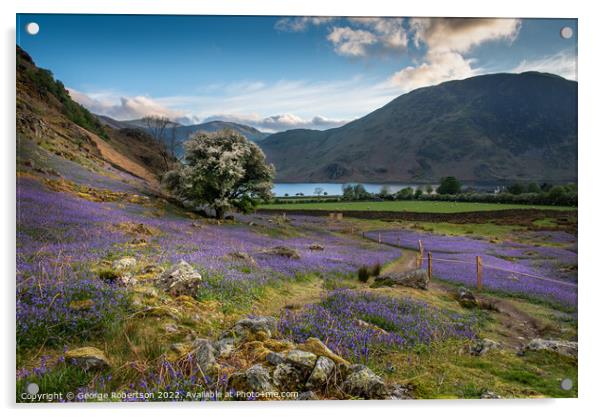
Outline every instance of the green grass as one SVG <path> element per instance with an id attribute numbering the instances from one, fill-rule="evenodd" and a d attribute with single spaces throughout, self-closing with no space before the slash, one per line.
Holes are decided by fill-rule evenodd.
<path id="1" fill-rule="evenodd" d="M 457 202 L 429 201 L 420 201 L 410 200 L 408 201 L 399 201 L 335 202 L 305 203 L 275 204 L 267 204 L 259 206 L 264 209 L 285 210 L 315 210 L 338 211 L 399 211 L 435 213 L 456 213 L 478 211 L 488 211 L 514 209 L 534 209 L 567 210 L 575 210 L 575 207 L 555 206 L 542 206 L 511 204 L 479 203 Z"/>

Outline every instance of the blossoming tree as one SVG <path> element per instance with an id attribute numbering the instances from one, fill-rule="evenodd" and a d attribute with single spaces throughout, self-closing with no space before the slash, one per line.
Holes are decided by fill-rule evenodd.
<path id="1" fill-rule="evenodd" d="M 227 129 L 213 133 L 198 132 L 184 143 L 185 155 L 183 164 L 165 175 L 164 182 L 176 197 L 195 206 L 208 206 L 214 210 L 216 218 L 222 219 L 227 211 L 235 208 L 247 213 L 253 208 L 256 200 L 269 198 L 271 194 L 272 182 L 274 175 L 274 167 L 266 162 L 265 156 L 259 147 L 234 130 Z"/>

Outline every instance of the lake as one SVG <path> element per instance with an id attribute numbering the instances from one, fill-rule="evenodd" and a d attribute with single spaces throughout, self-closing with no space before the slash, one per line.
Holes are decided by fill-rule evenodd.
<path id="1" fill-rule="evenodd" d="M 284 197 L 286 193 L 290 196 L 294 196 L 298 193 L 303 193 L 304 196 L 316 196 L 315 192 L 316 188 L 322 188 L 322 192 L 326 192 L 330 195 L 342 195 L 342 186 L 346 184 L 334 183 L 275 183 L 272 191 L 276 197 Z M 369 193 L 378 193 L 382 187 L 386 185 L 391 193 L 394 193 L 406 187 L 411 187 L 415 189 L 416 187 L 420 186 L 424 187 L 424 184 L 405 184 L 399 183 L 393 184 L 373 184 L 361 183 Z M 432 188 L 436 188 L 438 184 L 432 184 Z"/>

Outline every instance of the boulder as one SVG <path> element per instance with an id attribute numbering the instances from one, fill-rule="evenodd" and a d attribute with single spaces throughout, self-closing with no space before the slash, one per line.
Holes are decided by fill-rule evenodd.
<path id="1" fill-rule="evenodd" d="M 274 390 L 268 370 L 261 365 L 254 365 L 246 370 L 245 372 L 238 372 L 231 375 L 229 379 L 229 386 L 238 391 L 259 393 L 264 392 L 273 392 Z"/>
<path id="2" fill-rule="evenodd" d="M 227 338 L 233 338 L 236 340 L 263 340 L 271 338 L 274 333 L 276 333 L 277 327 L 277 321 L 275 318 L 267 316 L 262 316 L 258 317 L 250 317 L 239 320 L 232 328 L 223 333 L 220 337 L 220 339 Z"/>
<path id="3" fill-rule="evenodd" d="M 394 384 L 387 388 L 387 394 L 386 399 L 393 400 L 400 400 L 413 399 L 411 386 L 406 386 L 398 384 Z"/>
<path id="4" fill-rule="evenodd" d="M 371 369 L 363 365 L 353 365 L 348 369 L 348 374 L 342 385 L 342 390 L 349 395 L 366 399 L 381 399 L 386 397 L 387 393 L 383 379 L 375 374 Z"/>
<path id="5" fill-rule="evenodd" d="M 275 247 L 263 250 L 262 253 L 272 255 L 280 256 L 285 257 L 291 259 L 300 259 L 300 256 L 297 250 L 290 248 L 282 246 L 277 246 Z"/>
<path id="6" fill-rule="evenodd" d="M 120 259 L 113 262 L 112 267 L 114 270 L 119 271 L 124 271 L 131 270 L 136 267 L 137 263 L 137 260 L 133 257 L 124 257 Z"/>
<path id="7" fill-rule="evenodd" d="M 373 287 L 392 286 L 397 285 L 426 290 L 428 287 L 429 280 L 427 271 L 423 269 L 417 269 L 405 272 L 391 272 L 379 275 L 374 280 Z"/>
<path id="8" fill-rule="evenodd" d="M 578 342 L 567 341 L 561 340 L 548 340 L 537 338 L 532 340 L 525 346 L 524 350 L 527 351 L 529 350 L 534 351 L 548 351 L 555 352 L 561 355 L 571 357 L 576 359 L 578 355 Z"/>
<path id="9" fill-rule="evenodd" d="M 216 350 L 210 341 L 206 339 L 198 338 L 192 344 L 194 351 L 196 362 L 200 369 L 206 374 L 211 374 L 215 372 L 217 368 L 217 363 L 215 358 Z"/>
<path id="10" fill-rule="evenodd" d="M 97 370 L 110 367 L 110 363 L 102 350 L 93 347 L 83 347 L 79 348 L 73 349 L 65 352 L 65 362 L 81 368 L 86 371 L 91 370 Z"/>
<path id="11" fill-rule="evenodd" d="M 256 263 L 252 256 L 245 252 L 235 251 L 237 252 L 232 252 L 228 254 L 228 257 L 236 261 L 241 261 L 251 265 L 256 265 Z"/>
<path id="12" fill-rule="evenodd" d="M 475 356 L 481 356 L 491 350 L 501 349 L 501 344 L 497 342 L 490 339 L 485 338 L 483 339 L 479 339 L 473 342 L 469 349 L 470 353 Z"/>
<path id="13" fill-rule="evenodd" d="M 183 260 L 180 261 L 180 262 L 169 270 L 160 275 L 156 283 L 157 286 L 170 294 L 174 296 L 183 295 L 196 296 L 202 283 L 202 277 L 192 266 Z"/>
<path id="14" fill-rule="evenodd" d="M 297 349 L 293 349 L 287 353 L 286 358 L 286 362 L 305 372 L 310 373 L 316 365 L 317 357 L 316 355 L 310 352 L 305 351 Z"/>
<path id="15" fill-rule="evenodd" d="M 283 354 L 276 352 L 269 352 L 266 356 L 266 361 L 272 365 L 276 366 L 282 363 L 284 363 L 286 358 Z"/>
<path id="16" fill-rule="evenodd" d="M 282 363 L 277 366 L 273 373 L 273 377 L 274 383 L 281 391 L 286 391 L 293 392 L 298 390 L 303 384 L 305 379 L 303 374 L 301 370 L 288 363 Z"/>
<path id="17" fill-rule="evenodd" d="M 461 306 L 465 308 L 474 308 L 478 307 L 478 302 L 473 293 L 469 289 L 462 287 L 457 290 L 456 298 Z"/>
<path id="18" fill-rule="evenodd" d="M 324 356 L 320 356 L 317 360 L 315 365 L 308 379 L 306 384 L 308 388 L 314 388 L 319 389 L 323 388 L 328 384 L 329 380 L 335 369 L 335 363 L 329 358 Z"/>
<path id="19" fill-rule="evenodd" d="M 235 339 L 230 337 L 226 337 L 215 342 L 214 345 L 216 352 L 217 357 L 229 356 L 234 350 L 235 344 Z"/>
<path id="20" fill-rule="evenodd" d="M 322 251 L 325 249 L 323 245 L 317 243 L 313 243 L 309 245 L 309 249 L 313 251 Z"/>

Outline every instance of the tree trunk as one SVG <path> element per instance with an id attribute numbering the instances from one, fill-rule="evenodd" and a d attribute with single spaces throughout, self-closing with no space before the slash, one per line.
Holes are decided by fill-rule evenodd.
<path id="1" fill-rule="evenodd" d="M 221 208 L 215 208 L 215 215 L 216 219 L 221 220 L 223 220 L 224 219 L 225 211 L 224 209 L 220 207 Z"/>

